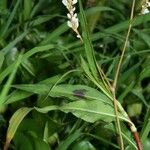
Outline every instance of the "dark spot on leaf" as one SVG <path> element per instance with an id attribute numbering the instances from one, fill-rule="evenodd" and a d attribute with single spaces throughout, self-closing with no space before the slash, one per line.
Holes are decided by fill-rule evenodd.
<path id="1" fill-rule="evenodd" d="M 78 90 L 74 90 L 73 92 L 73 96 L 81 98 L 85 98 L 84 99 L 86 98 L 85 95 L 86 90 L 84 89 L 80 89 Z"/>

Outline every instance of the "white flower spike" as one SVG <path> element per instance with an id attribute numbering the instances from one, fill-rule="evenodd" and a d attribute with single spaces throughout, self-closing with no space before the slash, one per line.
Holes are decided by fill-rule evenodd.
<path id="1" fill-rule="evenodd" d="M 150 13 L 149 9 L 150 5 L 150 2 L 147 0 L 146 0 L 142 6 L 141 14 L 144 14 L 142 15 L 149 13 Z"/>
<path id="2" fill-rule="evenodd" d="M 68 19 L 67 24 L 70 28 L 74 29 L 73 30 L 77 35 L 77 37 L 81 39 L 82 42 L 82 38 L 78 30 L 79 25 L 79 21 L 77 15 L 77 13 L 75 13 L 75 7 L 72 5 L 75 5 L 77 2 L 77 0 L 62 0 L 62 3 L 65 5 L 69 12 L 67 15 L 67 16 L 69 20 Z"/>
<path id="3" fill-rule="evenodd" d="M 67 5 L 68 1 L 67 3 L 68 0 L 62 0 L 62 2 L 66 7 Z"/>
<path id="4" fill-rule="evenodd" d="M 142 10 L 141 13 L 144 14 L 148 14 L 149 12 L 148 8 L 146 8 Z"/>
<path id="5" fill-rule="evenodd" d="M 76 4 L 77 2 L 77 0 L 73 0 L 73 4 Z"/>

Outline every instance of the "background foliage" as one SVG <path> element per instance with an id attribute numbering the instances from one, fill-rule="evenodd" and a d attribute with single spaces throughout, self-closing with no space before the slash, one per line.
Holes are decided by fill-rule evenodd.
<path id="1" fill-rule="evenodd" d="M 9 147 L 10 149 L 25 150 L 44 150 L 53 149 L 64 150 L 68 149 L 75 150 L 115 149 L 119 149 L 114 122 L 114 113 L 112 101 L 108 97 L 91 82 L 89 71 L 90 65 L 87 58 L 91 56 L 89 49 L 91 45 L 89 45 L 91 39 L 97 64 L 101 67 L 110 82 L 113 81 L 117 65 L 128 27 L 132 1 L 128 0 L 117 1 L 115 0 L 107 1 L 103 0 L 92 3 L 92 1 L 82 1 L 85 12 L 87 17 L 88 27 L 90 34 L 90 39 L 84 42 L 85 46 L 80 42 L 66 24 L 67 19 L 66 15 L 67 11 L 61 1 L 49 0 L 12 0 L 11 2 L 6 0 L 0 0 L 0 98 L 0 147 L 3 147 L 6 140 L 6 131 L 7 133 L 7 142 L 12 141 Z M 135 124 L 140 134 L 145 150 L 150 149 L 149 135 L 150 127 L 150 111 L 149 107 L 150 99 L 150 54 L 150 14 L 143 15 L 139 15 L 139 10 L 136 8 L 135 16 L 131 33 L 118 82 L 117 89 L 117 97 L 119 101 L 125 109 Z M 121 121 L 122 134 L 124 138 L 126 149 L 135 149 L 135 144 L 130 131 L 125 123 Z M 88 37 L 81 11 L 80 18 L 82 26 L 81 32 Z M 127 120 L 120 112 L 119 117 L 123 120 Z M 77 13 L 80 9 L 77 5 Z"/>

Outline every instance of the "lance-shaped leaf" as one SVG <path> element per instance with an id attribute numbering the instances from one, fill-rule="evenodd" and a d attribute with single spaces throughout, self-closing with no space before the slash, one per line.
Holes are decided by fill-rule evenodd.
<path id="1" fill-rule="evenodd" d="M 29 92 L 34 94 L 43 95 L 43 94 L 47 95 L 47 94 L 52 97 L 66 97 L 72 100 L 87 100 L 85 99 L 92 100 L 99 100 L 112 106 L 113 106 L 112 101 L 106 96 L 101 92 L 96 89 L 83 85 L 74 85 L 64 84 L 58 85 L 54 87 L 51 86 L 53 85 L 41 84 L 23 84 L 19 85 L 15 85 L 12 87 L 14 87 L 21 90 Z M 7 101 L 8 103 L 10 102 L 8 101 Z"/>
<path id="2" fill-rule="evenodd" d="M 9 126 L 7 132 L 6 138 L 6 142 L 4 148 L 4 150 L 7 150 L 10 143 L 16 132 L 19 125 L 24 118 L 33 108 L 29 108 L 26 107 L 22 108 L 21 108 L 17 110 L 11 118 L 9 122 Z"/>

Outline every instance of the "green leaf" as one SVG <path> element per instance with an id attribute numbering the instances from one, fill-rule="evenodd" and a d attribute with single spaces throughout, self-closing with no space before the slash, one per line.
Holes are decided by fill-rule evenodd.
<path id="1" fill-rule="evenodd" d="M 93 101 L 85 100 L 82 100 L 78 101 L 72 102 L 62 105 L 64 106 L 57 107 L 59 106 L 48 106 L 41 108 L 34 108 L 38 111 L 42 113 L 46 113 L 53 110 L 60 110 L 66 113 L 72 112 L 70 113 L 72 113 L 77 117 L 82 119 L 88 122 L 94 123 L 96 121 L 102 120 L 108 122 L 114 121 L 115 119 L 114 109 L 113 107 L 109 105 L 104 103 L 104 102 L 97 100 L 91 100 Z M 120 113 L 119 114 L 119 119 L 129 122 L 130 122 L 129 120 Z"/>
<path id="2" fill-rule="evenodd" d="M 50 93 L 50 96 L 55 97 L 66 97 L 72 100 L 97 100 L 102 101 L 102 102 L 110 105 L 113 106 L 112 101 L 106 96 L 99 91 L 93 88 L 83 85 L 71 85 L 67 84 L 65 85 L 61 84 L 63 85 L 58 85 L 53 88 L 52 89 Z"/>
<path id="3" fill-rule="evenodd" d="M 81 57 L 81 65 L 83 69 L 88 77 L 101 91 L 111 99 L 111 97 L 107 90 L 106 89 L 103 84 L 100 80 L 97 81 L 92 75 L 90 71 L 89 67 L 85 60 Z"/>
<path id="4" fill-rule="evenodd" d="M 149 106 L 146 100 L 145 101 L 145 97 L 143 95 L 141 87 L 133 87 L 135 88 L 131 90 L 132 93 L 140 99 L 147 108 L 149 107 Z"/>
<path id="5" fill-rule="evenodd" d="M 88 141 L 80 141 L 82 142 L 75 143 L 71 150 L 82 150 L 80 149 L 85 150 L 96 150 L 92 144 Z"/>
<path id="6" fill-rule="evenodd" d="M 6 77 L 12 72 L 16 62 L 13 63 L 7 67 L 4 71 L 0 73 L 0 84 L 5 78 Z"/>
<path id="7" fill-rule="evenodd" d="M 6 138 L 6 142 L 4 147 L 6 148 L 4 149 L 7 149 L 10 143 L 16 132 L 19 125 L 24 118 L 33 108 L 30 108 L 25 107 L 18 109 L 11 118 L 9 122 L 9 126 L 7 132 Z"/>
<path id="8" fill-rule="evenodd" d="M 39 138 L 34 138 L 34 150 L 51 150 L 50 146 Z"/>
<path id="9" fill-rule="evenodd" d="M 88 15 L 92 15 L 99 12 L 106 11 L 115 12 L 115 9 L 113 9 L 109 7 L 99 6 L 99 3 L 98 6 L 92 7 L 87 10 L 86 13 L 87 17 Z"/>
<path id="10" fill-rule="evenodd" d="M 126 97 L 129 92 L 131 92 L 131 91 L 133 88 L 135 84 L 134 81 L 132 82 L 127 86 L 126 86 L 121 94 L 122 95 L 119 95 L 118 99 L 120 103 L 123 103 L 123 99 Z"/>
<path id="11" fill-rule="evenodd" d="M 16 74 L 18 68 L 22 60 L 22 55 L 19 55 L 17 60 L 16 60 L 15 64 L 13 68 L 13 70 L 8 79 L 2 90 L 0 94 L 0 107 L 5 103 L 7 94 L 8 94 L 10 88 L 14 78 Z"/>
<path id="12" fill-rule="evenodd" d="M 32 93 L 20 90 L 14 90 L 12 93 L 7 96 L 5 103 L 6 105 L 12 103 L 13 103 L 20 100 L 24 99 L 32 95 Z"/>
<path id="13" fill-rule="evenodd" d="M 126 80 L 130 80 L 127 78 L 131 77 L 132 73 L 133 74 L 134 71 L 135 73 L 135 69 L 136 71 L 139 66 L 140 66 L 141 62 L 138 63 L 134 65 L 126 71 L 121 75 L 119 80 L 118 83 L 121 83 L 125 81 Z"/>
<path id="14" fill-rule="evenodd" d="M 0 51 L 0 71 L 4 61 L 4 56 L 3 52 Z"/>
<path id="15" fill-rule="evenodd" d="M 24 54 L 23 57 L 25 60 L 30 57 L 37 53 L 41 52 L 48 51 L 54 48 L 54 45 L 53 44 L 49 44 L 47 45 L 35 47 Z"/>
<path id="16" fill-rule="evenodd" d="M 93 100 L 91 101 L 87 100 L 83 100 L 81 101 L 77 101 L 69 103 L 60 107 L 60 111 L 61 110 L 67 113 L 71 112 L 72 113 L 77 117 L 82 119 L 88 122 L 94 123 L 96 121 L 102 120 L 106 122 L 110 122 L 115 120 L 114 108 L 111 106 L 101 101 L 97 100 Z M 128 119 L 124 117 L 120 112 L 118 118 L 125 121 L 128 121 Z"/>
<path id="17" fill-rule="evenodd" d="M 81 65 L 84 71 L 91 81 L 96 82 L 95 78 L 93 77 L 90 71 L 90 69 L 86 61 L 84 60 L 82 56 L 81 57 Z"/>
<path id="18" fill-rule="evenodd" d="M 24 20 L 26 20 L 30 18 L 30 14 L 32 9 L 32 0 L 27 0 L 29 1 L 24 0 L 24 9 L 23 10 Z"/>
<path id="19" fill-rule="evenodd" d="M 142 71 L 139 76 L 141 81 L 142 80 L 145 78 L 146 78 L 150 77 L 150 64 L 146 64 L 148 65 L 146 67 L 145 65 Z"/>
<path id="20" fill-rule="evenodd" d="M 148 108 L 146 115 L 145 115 L 143 127 L 141 133 L 141 139 L 143 143 L 148 137 L 149 132 L 150 134 L 150 108 Z"/>
<path id="21" fill-rule="evenodd" d="M 48 113 L 50 111 L 55 110 L 59 110 L 59 107 L 55 105 L 51 105 L 53 106 L 48 106 L 41 108 L 35 107 L 35 111 L 36 110 L 41 113 Z"/>
<path id="22" fill-rule="evenodd" d="M 25 31 L 22 33 L 11 42 L 5 47 L 1 50 L 4 54 L 5 55 L 19 42 L 28 34 L 28 31 Z"/>
<path id="23" fill-rule="evenodd" d="M 126 126 L 122 124 L 121 128 L 122 126 L 122 132 L 121 133 L 124 139 L 127 143 L 129 146 L 129 147 L 133 149 L 133 148 L 136 149 L 137 149 L 135 142 L 132 136 L 132 133 L 128 130 Z M 116 129 L 113 123 L 108 123 L 110 124 L 105 125 L 105 129 L 106 128 L 116 133 Z"/>
<path id="24" fill-rule="evenodd" d="M 70 135 L 62 142 L 60 144 L 58 148 L 58 150 L 67 150 L 72 143 L 80 137 L 81 137 L 82 134 L 80 130 L 76 130 L 75 133 L 74 133 Z"/>
<path id="25" fill-rule="evenodd" d="M 86 28 L 88 27 L 86 18 L 83 8 L 81 1 L 82 0 L 79 0 L 80 11 L 81 15 L 81 21 L 82 33 L 84 46 L 87 59 L 89 67 L 94 77 L 97 79 L 97 75 L 98 75 L 96 66 L 96 62 L 94 54 L 94 50 L 90 39 L 89 30 Z"/>
<path id="26" fill-rule="evenodd" d="M 135 103 L 127 105 L 127 111 L 130 117 L 135 117 L 140 115 L 142 111 L 142 104 L 140 103 Z"/>
<path id="27" fill-rule="evenodd" d="M 134 29 L 133 31 L 137 34 L 139 38 L 143 40 L 148 46 L 149 48 L 150 46 L 150 39 L 149 34 L 147 34 L 143 32 L 139 32 L 139 30 Z"/>
<path id="28" fill-rule="evenodd" d="M 12 87 L 22 90 L 32 93 L 37 94 L 41 94 L 39 95 L 44 94 L 44 95 L 48 94 L 48 92 L 52 86 L 53 85 L 41 84 L 21 84 L 19 85 L 13 85 Z"/>
<path id="29" fill-rule="evenodd" d="M 25 99 L 26 100 L 25 98 L 27 98 L 34 94 L 34 93 L 31 89 L 31 91 L 18 90 L 14 90 L 11 94 L 8 95 L 6 99 L 5 104 L 11 104 L 9 103 L 17 102 L 17 101 Z M 55 84 L 61 77 L 61 75 L 58 75 L 50 78 L 48 78 L 44 80 L 39 82 L 39 84 L 51 85 L 49 87 L 49 91 L 50 89 L 52 84 Z"/>
<path id="30" fill-rule="evenodd" d="M 35 70 L 32 64 L 29 59 L 24 59 L 22 63 L 22 66 L 33 76 L 35 76 Z"/>
<path id="31" fill-rule="evenodd" d="M 47 22 L 57 16 L 57 14 L 53 14 L 55 15 L 43 15 L 36 18 L 32 21 L 31 21 L 30 25 L 31 23 L 31 26 L 35 26 L 40 25 L 46 22 Z"/>
<path id="32" fill-rule="evenodd" d="M 99 100 L 112 106 L 113 106 L 112 101 L 106 96 L 99 91 L 93 88 L 83 85 L 72 85 L 66 84 L 58 85 L 52 88 L 52 89 L 50 88 L 52 87 L 51 85 L 43 84 L 21 84 L 23 85 L 19 84 L 21 85 L 14 85 L 12 86 L 18 89 L 26 91 L 31 93 L 40 94 L 48 94 L 48 91 L 50 96 L 55 97 L 66 97 L 73 100 L 77 100 L 81 99 L 81 100 L 85 99 L 92 100 Z M 49 90 L 51 89 L 51 90 L 50 93 Z"/>
<path id="33" fill-rule="evenodd" d="M 0 33 L 0 37 L 6 36 L 5 35 L 8 29 L 11 24 L 11 23 L 13 20 L 15 16 L 15 14 L 19 5 L 21 1 L 22 0 L 17 0 L 17 3 L 16 1 L 15 6 L 13 10 L 12 9 L 12 14 L 11 12 L 9 18 L 7 18 L 7 20 L 6 24 L 4 24 L 2 28 L 0 29 L 2 29 Z"/>
<path id="34" fill-rule="evenodd" d="M 64 24 L 60 25 L 57 29 L 53 30 L 53 32 L 47 35 L 47 36 L 40 44 L 40 45 L 44 45 L 50 43 L 52 41 L 58 40 L 56 39 L 63 33 L 68 30 L 68 27 L 65 22 Z"/>
<path id="35" fill-rule="evenodd" d="M 150 132 L 150 117 L 147 122 L 146 126 L 145 126 L 141 136 L 142 142 L 143 142 L 147 139 Z"/>
<path id="36" fill-rule="evenodd" d="M 15 148 L 21 150 L 34 150 L 32 141 L 31 137 L 30 137 L 25 134 L 21 132 L 20 132 L 16 134 L 13 140 L 14 144 L 15 144 Z"/>
<path id="37" fill-rule="evenodd" d="M 145 150 L 149 150 L 150 148 L 150 139 L 148 138 L 144 141 L 143 145 L 143 149 Z"/>
<path id="38" fill-rule="evenodd" d="M 113 105 L 111 100 L 106 96 L 99 91 L 96 90 L 92 88 L 82 85 L 60 85 L 53 87 L 49 93 L 49 86 L 41 84 L 36 84 L 34 85 L 14 85 L 14 87 L 19 89 L 38 94 L 49 94 L 49 96 L 56 97 L 67 97 L 68 99 L 75 100 L 80 100 L 75 102 L 67 104 L 60 108 L 63 111 L 67 112 L 71 112 L 78 117 L 83 119 L 89 122 L 94 122 L 100 119 L 107 121 L 110 120 L 111 122 L 115 118 Z M 122 119 L 130 122 L 128 119 L 121 114 L 120 115 L 119 117 Z M 50 106 L 50 110 L 58 109 L 58 108 Z M 49 112 L 49 108 L 48 107 L 44 109 L 45 114 L 48 110 Z M 87 118 L 86 116 L 87 114 Z M 94 114 L 94 118 L 93 116 Z"/>
<path id="39" fill-rule="evenodd" d="M 49 140 L 49 134 L 48 121 L 47 121 L 45 125 L 43 137 L 43 139 L 47 144 Z"/>

